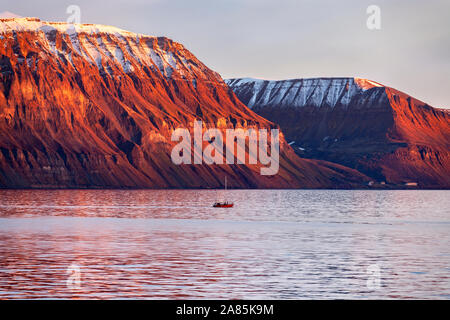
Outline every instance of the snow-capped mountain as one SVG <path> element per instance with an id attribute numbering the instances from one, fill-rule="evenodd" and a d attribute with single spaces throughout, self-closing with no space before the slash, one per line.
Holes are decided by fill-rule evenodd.
<path id="1" fill-rule="evenodd" d="M 300 156 L 327 160 L 353 168 L 372 177 L 375 182 L 383 182 L 396 186 L 407 184 L 423 187 L 450 188 L 450 114 L 448 110 L 434 108 L 404 93 L 370 80 L 357 78 L 322 78 L 273 81 L 245 78 L 225 80 L 241 101 L 263 117 L 280 125 L 287 140 Z"/>
<path id="2" fill-rule="evenodd" d="M 113 76 L 113 69 L 117 68 L 124 72 L 128 73 L 145 66 L 160 72 L 162 76 L 186 79 L 202 79 L 221 83 L 221 77 L 201 63 L 187 50 L 183 46 L 164 37 L 154 37 L 133 33 L 110 26 L 87 24 L 72 24 L 41 21 L 37 18 L 19 18 L 15 19 L 2 19 L 0 26 L 0 34 L 10 34 L 15 33 L 32 34 L 42 41 L 39 45 L 41 57 L 55 56 L 62 62 L 68 61 L 71 67 L 76 67 L 73 58 L 74 54 L 101 71 Z M 28 66 L 32 63 L 31 58 L 22 56 L 18 58 L 20 63 L 25 59 Z"/>
<path id="3" fill-rule="evenodd" d="M 182 45 L 164 37 L 154 37 L 99 25 L 76 25 L 42 21 L 35 18 L 0 19 L 0 187 L 221 187 L 225 173 L 232 187 L 347 187 L 360 184 L 366 177 L 353 170 L 329 163 L 299 158 L 281 137 L 280 172 L 274 176 L 260 176 L 260 165 L 174 165 L 169 156 L 175 142 L 170 141 L 171 133 L 178 127 L 191 128 L 193 121 L 198 118 L 208 127 L 228 128 L 233 127 L 273 128 L 274 124 L 257 115 L 240 102 L 218 74 L 207 67 Z"/>
<path id="4" fill-rule="evenodd" d="M 231 87 L 240 98 L 248 107 L 273 105 L 279 107 L 290 107 L 294 106 L 334 107 L 338 105 L 342 107 L 348 107 L 352 102 L 353 97 L 363 93 L 372 88 L 383 86 L 370 80 L 355 78 L 325 78 L 297 79 L 281 81 L 271 81 L 247 78 L 242 79 L 232 79 L 226 80 L 227 84 Z M 376 94 L 366 95 L 371 101 L 378 98 Z M 371 91 L 368 93 L 375 93 Z"/>
<path id="5" fill-rule="evenodd" d="M 5 11 L 0 13 L 0 19 L 9 19 L 16 18 L 20 18 L 22 17 L 18 15 L 8 11 Z"/>

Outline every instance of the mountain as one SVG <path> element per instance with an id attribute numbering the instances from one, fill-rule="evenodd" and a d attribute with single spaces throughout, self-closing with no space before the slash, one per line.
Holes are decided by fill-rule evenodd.
<path id="1" fill-rule="evenodd" d="M 382 183 L 396 187 L 407 185 L 425 188 L 450 188 L 450 115 L 449 110 L 434 108 L 400 91 L 366 79 L 354 78 L 328 78 L 298 79 L 279 81 L 269 81 L 244 78 L 225 80 L 241 101 L 261 116 L 280 125 L 287 139 L 299 155 L 309 158 L 326 160 L 355 169 L 371 177 L 374 183 Z"/>
<path id="2" fill-rule="evenodd" d="M 87 24 L 79 25 L 42 21 L 36 18 L 18 18 L 14 19 L 0 19 L 0 186 L 5 188 L 20 187 L 47 188 L 203 188 L 220 187 L 226 174 L 231 187 L 244 188 L 312 188 L 360 186 L 368 178 L 356 171 L 323 161 L 300 159 L 280 134 L 280 170 L 275 176 L 260 175 L 260 165 L 175 165 L 169 157 L 174 144 L 169 137 L 176 128 L 191 128 L 195 119 L 202 120 L 206 127 L 217 127 L 223 131 L 227 128 L 276 128 L 277 126 L 256 114 L 240 102 L 218 74 L 207 67 L 182 45 L 164 37 L 154 37 L 125 31 L 114 27 Z"/>
<path id="3" fill-rule="evenodd" d="M 5 11 L 0 13 L 0 19 L 5 19 L 16 18 L 20 18 L 22 17 L 18 15 L 10 12 L 9 11 Z"/>

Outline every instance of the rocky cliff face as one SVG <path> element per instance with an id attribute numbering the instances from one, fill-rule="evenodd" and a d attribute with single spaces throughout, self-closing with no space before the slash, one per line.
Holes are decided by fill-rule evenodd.
<path id="1" fill-rule="evenodd" d="M 0 19 L 0 187 L 145 187 L 154 188 L 181 187 L 202 188 L 222 186 L 224 174 L 232 187 L 259 187 L 272 188 L 305 187 L 349 187 L 358 185 L 367 178 L 357 172 L 333 164 L 298 158 L 282 137 L 279 174 L 272 176 L 260 176 L 260 165 L 174 165 L 169 156 L 174 143 L 170 141 L 171 133 L 178 127 L 191 128 L 195 119 L 202 120 L 207 127 L 230 128 L 271 128 L 275 125 L 259 116 L 240 102 L 218 74 L 208 68 L 183 46 L 167 38 L 146 36 L 100 25 L 72 25 L 44 22 L 34 18 Z"/>
<path id="2" fill-rule="evenodd" d="M 407 183 L 426 188 L 450 188 L 450 111 L 433 108 L 408 95 L 370 80 L 354 78 L 318 78 L 316 79 L 298 79 L 282 81 L 268 81 L 253 79 L 231 79 L 226 81 L 237 95 L 240 100 L 260 115 L 280 125 L 287 140 L 300 156 L 326 160 L 356 169 L 369 176 L 376 182 L 385 182 L 393 186 L 401 186 Z"/>

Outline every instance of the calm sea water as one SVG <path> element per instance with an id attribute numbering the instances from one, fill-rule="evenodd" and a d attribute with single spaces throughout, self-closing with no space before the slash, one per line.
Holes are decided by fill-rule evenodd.
<path id="1" fill-rule="evenodd" d="M 0 298 L 71 298 L 236 299 L 318 299 L 421 298 L 450 299 L 450 191 L 254 190 L 228 190 L 226 199 L 236 202 L 232 209 L 211 208 L 212 203 L 225 193 L 212 190 L 0 190 Z"/>

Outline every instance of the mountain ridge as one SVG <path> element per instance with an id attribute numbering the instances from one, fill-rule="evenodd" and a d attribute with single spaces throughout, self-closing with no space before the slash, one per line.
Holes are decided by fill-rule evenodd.
<path id="1" fill-rule="evenodd" d="M 169 157 L 174 142 L 170 141 L 171 132 L 178 127 L 192 128 L 194 120 L 202 120 L 206 127 L 231 128 L 274 128 L 278 126 L 253 112 L 240 102 L 218 73 L 208 68 L 183 46 L 165 37 L 141 36 L 133 33 L 107 32 L 96 32 L 99 28 L 94 25 L 51 24 L 34 18 L 0 20 L 0 157 L 0 187 L 64 188 L 214 188 L 222 186 L 223 176 L 227 174 L 230 187 L 241 188 L 324 188 L 361 186 L 368 178 L 356 171 L 333 164 L 299 158 L 280 135 L 280 172 L 273 176 L 260 176 L 260 165 L 174 165 Z M 22 30 L 17 24 L 28 23 Z"/>
<path id="2" fill-rule="evenodd" d="M 433 188 L 450 188 L 450 114 L 448 110 L 435 108 L 402 92 L 367 79 L 351 78 L 315 78 L 274 81 L 248 78 L 242 80 L 238 78 L 225 80 L 243 103 L 262 116 L 280 125 L 288 141 L 294 141 L 293 145 L 297 153 L 303 157 L 326 160 L 353 168 L 371 177 L 377 182 L 386 182 L 398 187 L 407 183 L 417 183 L 420 187 Z"/>

